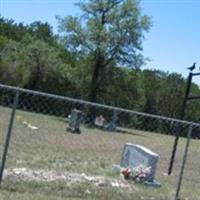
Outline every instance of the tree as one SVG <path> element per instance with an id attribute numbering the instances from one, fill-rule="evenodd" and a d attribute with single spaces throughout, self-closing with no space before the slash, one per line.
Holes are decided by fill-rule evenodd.
<path id="1" fill-rule="evenodd" d="M 163 77 L 162 75 L 162 82 L 163 82 L 161 90 L 161 100 L 159 104 L 159 108 L 162 113 L 161 112 L 162 115 L 174 118 L 180 118 L 181 110 L 182 105 L 186 87 L 186 81 L 182 76 L 181 74 L 173 73 L 169 74 L 165 74 Z"/>
<path id="2" fill-rule="evenodd" d="M 57 47 L 59 46 L 56 35 L 53 34 L 53 28 L 46 22 L 35 21 L 29 25 L 25 25 L 22 23 L 15 23 L 14 20 L 1 17 L 1 14 L 0 17 L 0 35 L 8 38 L 9 39 L 16 41 L 21 41 L 24 37 L 24 36 L 28 34 L 32 36 L 53 46 Z"/>
<path id="3" fill-rule="evenodd" d="M 29 31 L 35 35 L 38 39 L 42 40 L 44 41 L 49 39 L 47 38 L 49 38 L 53 37 L 53 33 L 52 28 L 48 23 L 43 23 L 39 21 L 37 21 L 33 22 L 33 23 L 29 25 Z"/>
<path id="4" fill-rule="evenodd" d="M 31 36 L 36 37 L 36 38 L 49 44 L 52 46 L 58 47 L 59 46 L 56 35 L 53 34 L 53 27 L 49 24 L 46 22 L 45 22 L 36 21 L 32 23 L 28 26 L 27 27 L 28 31 Z"/>
<path id="5" fill-rule="evenodd" d="M 141 70 L 125 68 L 115 67 L 110 67 L 103 76 L 107 76 L 105 80 L 102 84 L 107 86 L 105 87 L 100 87 L 100 91 L 102 94 L 99 98 L 99 102 L 105 104 L 124 108 L 129 109 L 140 110 L 144 105 L 145 101 L 143 91 L 140 83 L 142 78 L 141 75 Z"/>
<path id="6" fill-rule="evenodd" d="M 149 17 L 141 14 L 141 10 L 139 6 L 139 1 L 135 0 L 86 0 L 78 2 L 78 5 L 84 14 L 80 17 L 68 16 L 64 19 L 59 18 L 59 29 L 62 34 L 62 40 L 68 50 L 74 53 L 79 57 L 80 55 L 88 58 L 89 63 L 91 67 L 91 78 L 88 97 L 89 96 L 89 101 L 96 102 L 99 88 L 101 85 L 102 79 L 102 75 L 106 68 L 112 64 L 130 66 L 134 68 L 138 68 L 143 64 L 145 60 L 141 53 L 142 47 L 142 41 L 144 37 L 143 32 L 149 30 L 151 23 Z"/>
<path id="7" fill-rule="evenodd" d="M 0 35 L 0 52 L 8 42 L 9 41 L 7 37 Z"/>
<path id="8" fill-rule="evenodd" d="M 160 111 L 159 107 L 161 100 L 162 97 L 161 92 L 164 88 L 163 87 L 163 81 L 166 75 L 164 72 L 157 70 L 144 70 L 143 73 L 143 85 L 145 93 L 145 97 L 146 101 L 144 107 L 144 112 L 155 114 L 161 114 L 161 109 Z"/>
<path id="9" fill-rule="evenodd" d="M 7 37 L 9 39 L 11 39 L 16 41 L 20 41 L 27 32 L 27 27 L 22 24 L 24 23 L 20 23 L 18 24 L 13 21 L 15 20 L 9 19 L 7 19 L 3 18 L 0 14 L 0 35 Z"/>
<path id="10" fill-rule="evenodd" d="M 64 95 L 69 87 L 71 87 L 68 78 L 68 72 L 69 64 L 63 63 L 62 59 L 59 56 L 59 51 L 55 48 L 44 42 L 27 35 L 27 36 L 22 39 L 21 42 L 9 41 L 5 46 L 0 52 L 0 82 L 6 84 L 24 87 L 28 89 L 37 90 L 59 94 Z"/>

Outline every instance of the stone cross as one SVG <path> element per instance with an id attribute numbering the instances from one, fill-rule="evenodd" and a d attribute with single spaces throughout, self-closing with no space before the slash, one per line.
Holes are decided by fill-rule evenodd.
<path id="1" fill-rule="evenodd" d="M 114 109 L 113 114 L 111 120 L 112 121 L 107 124 L 106 128 L 108 131 L 115 132 L 117 127 L 117 122 L 118 118 L 117 113 Z"/>

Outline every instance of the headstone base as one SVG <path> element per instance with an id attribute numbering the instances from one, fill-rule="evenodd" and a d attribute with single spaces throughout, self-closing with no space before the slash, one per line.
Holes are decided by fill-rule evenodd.
<path id="1" fill-rule="evenodd" d="M 156 187 L 154 188 L 158 187 L 161 187 L 161 183 L 155 180 L 151 181 L 153 182 L 147 181 L 143 182 L 144 185 L 151 187 Z M 114 164 L 112 167 L 112 172 L 116 173 L 120 173 L 122 168 L 120 165 Z"/>
<path id="2" fill-rule="evenodd" d="M 144 184 L 148 186 L 155 187 L 161 187 L 161 183 L 155 180 L 153 182 L 145 181 Z"/>
<path id="3" fill-rule="evenodd" d="M 69 127 L 65 130 L 67 131 L 75 134 L 81 134 L 81 130 L 79 129 L 73 129 Z"/>
<path id="4" fill-rule="evenodd" d="M 111 122 L 106 126 L 106 130 L 107 130 L 111 132 L 116 132 L 116 125 Z"/>

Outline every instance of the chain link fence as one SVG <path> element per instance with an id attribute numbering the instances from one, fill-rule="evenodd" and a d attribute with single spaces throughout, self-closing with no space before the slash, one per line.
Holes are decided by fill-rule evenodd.
<path id="1" fill-rule="evenodd" d="M 200 149 L 199 142 L 200 142 L 197 138 L 196 140 L 191 138 L 189 134 L 188 139 L 188 149 L 186 148 L 185 156 L 184 158 L 186 161 L 183 160 L 184 167 L 184 171 L 182 183 L 180 191 L 180 197 L 184 197 L 184 199 L 190 199 L 195 200 L 199 199 L 200 192 L 199 194 L 200 182 L 199 178 L 200 172 Z M 195 132 L 195 128 L 193 128 L 193 132 Z"/>
<path id="2" fill-rule="evenodd" d="M 25 174 L 31 171 L 32 176 L 40 170 L 43 172 L 65 172 L 74 174 L 109 177 L 110 178 L 116 178 L 112 171 L 113 164 L 120 164 L 123 148 L 125 143 L 132 143 L 144 146 L 159 154 L 159 159 L 156 174 L 156 180 L 160 181 L 162 186 L 158 189 L 131 184 L 138 189 L 130 192 L 130 197 L 136 196 L 136 199 L 174 199 L 178 200 L 180 198 L 197 200 L 200 195 L 199 189 L 200 183 L 199 178 L 200 170 L 199 148 L 200 124 L 183 121 L 119 108 L 85 101 L 17 88 L 3 85 L 0 85 L 0 152 L 2 156 L 5 151 L 5 145 L 6 137 L 9 131 L 9 124 L 12 120 L 10 119 L 13 114 L 15 120 L 12 129 L 12 133 L 5 168 L 5 180 L 14 170 L 15 181 L 23 178 L 15 175 Z M 182 136 L 179 141 L 173 168 L 173 172 L 170 177 L 167 174 L 169 166 L 175 134 Z M 186 164 L 181 161 L 186 160 L 187 152 L 184 147 L 188 141 L 192 142 L 188 151 L 189 156 Z M 16 113 L 13 113 L 13 104 L 16 99 L 16 94 L 20 94 L 16 108 Z M 192 127 L 191 137 L 187 141 L 188 130 Z M 180 174 L 183 174 L 183 178 L 182 187 L 177 187 L 177 183 L 181 186 Z M 185 166 L 185 173 L 180 173 L 180 170 Z M 38 178 L 32 177 L 32 181 Z M 128 199 L 128 196 L 121 198 Z M 114 195 L 112 199 L 117 199 Z"/>

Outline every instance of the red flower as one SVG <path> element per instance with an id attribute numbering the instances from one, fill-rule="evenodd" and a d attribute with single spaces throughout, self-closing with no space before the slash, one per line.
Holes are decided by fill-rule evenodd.
<path id="1" fill-rule="evenodd" d="M 123 168 L 121 171 L 121 172 L 124 176 L 125 179 L 128 179 L 130 175 L 131 171 L 129 168 Z"/>

